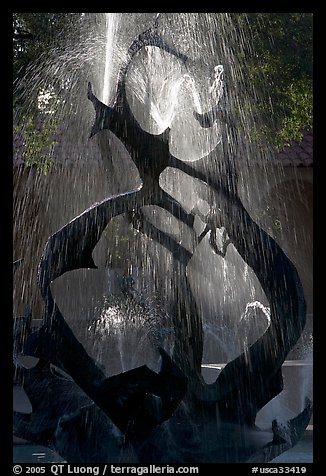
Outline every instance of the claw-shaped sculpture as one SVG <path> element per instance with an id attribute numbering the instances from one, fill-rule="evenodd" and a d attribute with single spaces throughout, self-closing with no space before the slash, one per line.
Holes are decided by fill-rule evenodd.
<path id="1" fill-rule="evenodd" d="M 94 107 L 96 115 L 91 137 L 106 128 L 115 134 L 125 146 L 138 168 L 143 183 L 141 188 L 122 195 L 108 198 L 94 205 L 70 222 L 49 238 L 39 265 L 39 283 L 44 303 L 43 326 L 25 341 L 24 353 L 41 358 L 35 370 L 30 370 L 25 382 L 25 389 L 33 404 L 33 413 L 30 419 L 15 414 L 16 433 L 34 441 L 51 444 L 69 461 L 82 462 L 115 461 L 124 444 L 132 445 L 138 462 L 213 462 L 267 461 L 296 442 L 308 424 L 311 413 L 310 402 L 297 419 L 292 419 L 285 434 L 274 424 L 270 445 L 246 445 L 246 431 L 254 432 L 257 412 L 283 390 L 282 364 L 300 336 L 305 325 L 306 309 L 301 282 L 295 267 L 276 242 L 253 221 L 240 200 L 229 168 L 222 174 L 208 175 L 205 171 L 182 162 L 170 154 L 168 144 L 169 129 L 156 136 L 143 131 L 133 115 L 126 97 L 125 85 L 127 73 L 134 56 L 143 46 L 156 46 L 173 55 L 186 65 L 188 58 L 167 44 L 154 28 L 141 34 L 130 46 L 126 62 L 120 71 L 115 102 L 112 107 L 104 105 L 95 95 L 89 82 L 87 94 Z M 174 321 L 176 342 L 172 359 L 161 349 L 162 366 L 159 374 L 144 366 L 113 376 L 106 376 L 75 337 L 54 300 L 50 288 L 51 282 L 66 272 L 83 267 L 96 268 L 91 254 L 109 220 L 123 213 L 127 213 L 133 226 L 168 249 L 184 273 L 178 280 Z M 186 268 L 192 253 L 184 249 L 181 244 L 148 222 L 142 213 L 143 205 L 156 205 L 166 209 L 189 227 L 193 227 L 195 214 L 186 212 L 180 204 L 160 188 L 159 175 L 168 166 L 175 167 L 207 184 L 215 201 L 209 218 L 209 230 L 223 226 L 228 237 L 222 250 L 218 250 L 211 231 L 211 246 L 223 256 L 231 242 L 247 264 L 253 269 L 270 303 L 271 323 L 267 330 L 246 352 L 227 364 L 214 383 L 207 385 L 201 377 L 202 341 L 201 318 L 186 275 Z M 195 116 L 203 127 L 209 127 L 218 118 L 219 110 L 215 106 L 210 113 Z M 68 384 L 50 374 L 50 364 L 54 364 L 73 378 Z M 69 445 L 76 444 L 75 430 L 84 427 L 82 451 L 75 447 L 69 453 Z M 242 436 L 232 446 L 229 442 L 230 427 L 236 427 Z M 209 452 L 200 435 L 201 431 L 211 434 Z M 112 446 L 112 451 L 99 441 L 97 434 L 106 436 Z M 215 163 L 219 151 L 215 150 L 208 155 L 211 162 Z M 49 399 L 46 404 L 41 396 L 45 392 Z M 57 403 L 54 396 L 62 395 Z"/>

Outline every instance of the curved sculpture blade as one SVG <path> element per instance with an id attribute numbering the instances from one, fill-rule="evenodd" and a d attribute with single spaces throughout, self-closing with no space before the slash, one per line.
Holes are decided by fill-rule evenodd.
<path id="1" fill-rule="evenodd" d="M 289 421 L 284 425 L 279 425 L 274 419 L 272 428 L 273 432 L 273 440 L 252 456 L 248 461 L 248 463 L 266 463 L 271 461 L 281 454 L 295 446 L 300 440 L 311 419 L 313 406 L 311 401 L 307 398 L 304 410 L 298 415 Z"/>

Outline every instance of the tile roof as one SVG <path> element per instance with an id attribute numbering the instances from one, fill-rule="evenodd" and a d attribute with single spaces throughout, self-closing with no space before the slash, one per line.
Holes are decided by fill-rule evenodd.
<path id="1" fill-rule="evenodd" d="M 285 166 L 308 167 L 313 167 L 313 131 L 303 131 L 303 137 L 301 141 L 296 141 L 292 140 L 289 145 L 276 154 L 273 159 L 273 164 Z"/>

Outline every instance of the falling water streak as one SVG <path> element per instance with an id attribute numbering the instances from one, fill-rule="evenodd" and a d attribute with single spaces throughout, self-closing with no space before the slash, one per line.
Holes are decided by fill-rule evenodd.
<path id="1" fill-rule="evenodd" d="M 207 39 L 207 51 L 213 48 L 213 37 L 216 31 L 220 38 L 221 43 L 220 50 L 224 54 L 217 58 L 217 62 L 223 62 L 228 69 L 227 74 L 227 83 L 232 90 L 231 107 L 237 107 L 240 112 L 239 125 L 244 129 L 242 135 L 246 136 L 251 126 L 255 121 L 250 104 L 246 110 L 243 106 L 246 70 L 241 69 L 233 51 L 228 47 L 229 37 L 235 32 L 228 14 L 213 15 L 204 17 L 205 36 L 200 33 L 200 29 L 195 27 L 197 16 L 189 13 L 182 25 L 189 30 L 191 34 L 182 29 L 176 30 L 179 37 L 193 35 L 193 44 L 189 46 L 190 53 L 198 54 L 204 38 Z M 62 98 L 62 109 L 58 115 L 65 118 L 70 114 L 77 115 L 86 102 L 77 103 L 84 94 L 82 86 L 80 94 L 78 90 L 79 79 L 79 74 L 82 68 L 91 68 L 94 55 L 98 52 L 90 37 L 83 45 L 73 51 L 68 49 L 64 51 L 58 51 L 57 61 L 53 65 L 49 65 L 47 73 L 50 79 L 52 74 L 67 77 L 66 65 L 71 71 L 68 83 L 76 95 L 77 90 L 78 94 L 75 103 L 70 103 L 66 97 Z M 170 293 L 173 294 L 173 286 L 168 275 L 161 272 L 157 264 L 162 257 L 166 258 L 166 264 L 169 259 L 157 246 L 152 246 L 143 238 L 141 249 L 144 257 L 144 268 L 148 275 L 155 281 L 159 279 L 165 280 L 165 287 L 170 289 Z M 114 55 L 114 36 L 118 30 L 112 14 L 105 14 L 111 17 L 106 20 L 105 70 L 102 94 L 102 100 L 105 104 L 109 101 L 110 87 L 110 76 L 112 72 L 110 62 Z M 199 99 L 198 91 L 195 85 L 195 81 L 189 74 L 179 80 L 172 96 L 174 104 L 170 107 L 168 118 L 161 117 L 159 105 L 152 102 L 152 108 L 158 115 L 158 120 L 163 121 L 164 126 L 173 119 L 175 112 L 174 108 L 178 99 L 177 95 L 183 84 L 190 89 L 197 110 L 201 113 L 203 106 Z M 239 282 L 234 280 L 230 273 L 229 265 L 227 257 L 223 261 L 223 281 L 224 293 L 223 304 L 225 305 L 234 298 L 231 293 L 237 293 Z M 60 207 L 64 201 L 65 213 L 71 216 L 73 209 L 69 203 L 70 193 L 65 189 L 66 194 L 59 207 L 59 212 L 49 206 L 50 201 L 46 198 L 44 207 L 50 209 L 54 214 L 63 212 Z M 47 78 L 47 85 L 42 84 L 43 76 L 36 70 L 28 85 L 32 85 L 35 80 L 35 85 L 47 88 L 51 84 Z M 251 158 L 250 153 L 254 148 L 241 143 L 241 160 L 250 162 Z M 247 39 L 239 32 L 238 37 L 239 41 L 237 46 L 239 51 L 243 52 L 246 46 Z M 217 340 L 223 342 L 227 341 L 222 327 L 217 327 L 220 337 L 217 334 Z M 38 177 L 36 183 L 42 187 L 43 193 L 49 191 L 49 185 L 44 186 Z M 250 305 L 255 303 L 249 303 L 241 316 L 241 320 L 250 313 Z M 80 172 L 76 178 L 69 176 L 68 183 L 70 179 L 75 185 L 81 177 Z M 89 179 L 83 188 L 84 195 L 92 185 Z M 29 240 L 32 235 L 39 231 L 36 224 L 31 233 L 24 239 Z M 197 275 L 199 297 L 203 287 Z M 266 152 L 262 148 L 258 156 L 266 159 Z M 274 175 L 275 186 L 277 184 L 278 176 L 282 174 L 281 170 Z M 216 93 L 214 84 L 210 86 L 210 93 Z M 258 306 L 267 316 L 268 308 Z M 180 16 L 175 14 L 175 26 L 179 22 Z M 252 199 L 250 187 L 247 187 L 248 198 Z M 136 255 L 139 249 L 130 247 L 131 251 Z M 208 245 L 206 259 L 211 257 Z M 126 346 L 122 349 L 121 341 L 121 352 L 128 352 Z M 19 209 L 21 202 L 17 206 L 17 215 L 20 215 Z M 234 309 L 235 315 L 238 310 L 235 304 Z M 150 256 L 154 254 L 155 249 L 154 261 Z M 246 265 L 245 280 L 248 270 Z M 27 284 L 23 282 L 23 289 Z M 69 187 L 72 191 L 75 187 Z M 237 39 L 233 39 L 234 44 Z M 29 88 L 27 86 L 26 95 Z M 217 93 L 216 98 L 220 97 Z M 100 82 L 102 87 L 102 78 Z"/>

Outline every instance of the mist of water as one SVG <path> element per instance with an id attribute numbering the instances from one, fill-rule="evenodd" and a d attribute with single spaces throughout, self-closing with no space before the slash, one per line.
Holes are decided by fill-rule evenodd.
<path id="1" fill-rule="evenodd" d="M 106 13 L 96 15 L 84 28 L 82 43 L 72 44 L 69 35 L 63 45 L 58 45 L 45 64 L 32 66 L 23 83 L 16 86 L 22 93 L 26 112 L 32 108 L 27 96 L 53 90 L 56 100 L 48 116 L 55 114 L 59 125 L 56 135 L 57 143 L 53 148 L 53 163 L 46 177 L 39 174 L 35 168 L 26 169 L 20 165 L 15 168 L 14 246 L 17 259 L 23 257 L 24 263 L 14 282 L 14 304 L 16 316 L 25 302 L 31 304 L 34 319 L 41 319 L 42 304 L 36 284 L 36 268 L 47 238 L 83 210 L 105 197 L 133 188 L 139 179 L 127 152 L 107 130 L 89 140 L 89 135 L 94 119 L 93 109 L 86 96 L 87 81 L 91 80 L 96 93 L 106 105 L 113 102 L 118 70 L 125 60 L 125 53 L 134 37 L 153 24 L 153 14 Z M 236 29 L 229 14 L 195 13 L 161 13 L 158 19 L 159 31 L 177 49 L 190 57 L 186 67 L 169 54 L 154 47 L 146 47 L 134 57 L 127 79 L 127 97 L 135 118 L 147 132 L 158 135 L 170 127 L 169 144 L 171 153 L 181 160 L 195 164 L 217 147 L 221 158 L 217 165 L 206 161 L 207 174 L 223 173 L 225 165 L 223 158 L 225 154 L 231 156 L 239 175 L 239 192 L 250 213 L 259 215 L 259 208 L 273 186 L 277 188 L 283 179 L 284 171 L 279 168 L 270 173 L 270 147 L 253 144 L 249 139 L 251 129 L 260 119 L 253 115 L 251 104 L 258 96 L 246 75 L 241 58 L 249 51 L 248 40 L 240 29 Z M 139 235 L 122 216 L 109 224 L 94 252 L 99 271 L 74 272 L 53 285 L 55 297 L 66 318 L 90 353 L 104 366 L 113 354 L 110 372 L 117 373 L 144 364 L 158 368 L 157 348 L 162 345 L 171 350 L 173 346 L 173 326 L 167 317 L 173 306 L 175 271 L 170 254 L 159 245 Z M 205 340 L 204 363 L 225 363 L 238 355 L 265 331 L 269 323 L 268 302 L 258 280 L 231 244 L 224 258 L 213 253 L 207 237 L 196 247 L 197 240 L 203 228 L 203 220 L 213 206 L 210 192 L 205 185 L 181 172 L 171 168 L 162 173 L 160 185 L 189 211 L 197 210 L 197 229 L 191 231 L 157 207 L 145 210 L 151 221 L 178 239 L 188 249 L 195 252 L 188 266 L 189 280 L 203 319 Z M 192 112 L 203 113 L 218 104 L 228 111 L 237 111 L 237 136 L 223 138 L 219 121 L 209 130 L 201 129 Z M 136 274 L 137 299 L 125 299 L 106 287 L 109 278 L 101 268 L 119 270 L 120 276 Z M 272 232 L 279 241 L 291 230 L 292 223 L 285 210 L 281 218 L 282 229 L 272 226 Z M 303 396 L 309 394 L 311 373 L 308 367 L 297 391 Z M 21 126 L 20 135 L 24 132 L 23 113 L 22 109 L 16 113 L 16 121 Z M 16 152 L 16 163 L 21 163 L 22 145 Z M 158 293 L 165 298 L 165 303 L 155 301 Z M 295 190 L 290 188 L 287 195 L 294 198 Z M 260 214 L 261 224 L 268 226 Z M 310 242 L 308 234 L 303 241 Z M 290 250 L 291 239 L 286 244 Z"/>

